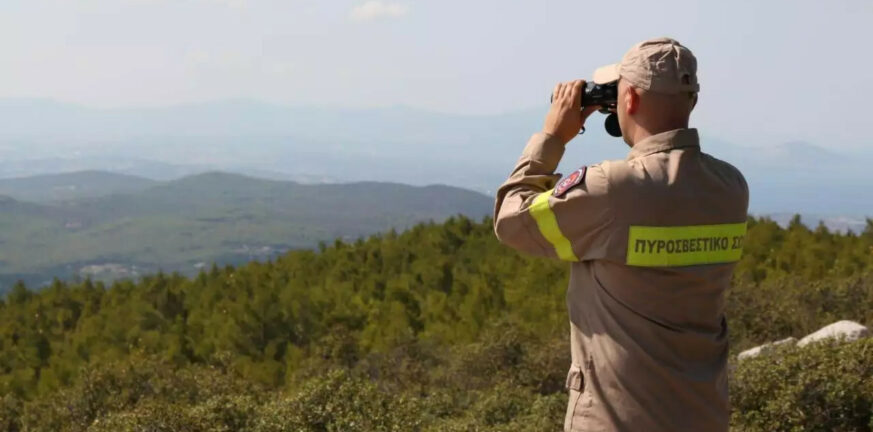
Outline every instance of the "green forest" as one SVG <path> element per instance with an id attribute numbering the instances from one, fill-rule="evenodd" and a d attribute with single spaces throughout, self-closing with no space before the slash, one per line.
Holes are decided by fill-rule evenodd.
<path id="1" fill-rule="evenodd" d="M 0 430 L 9 431 L 549 431 L 561 429 L 566 402 L 563 386 L 569 362 L 568 327 L 564 296 L 569 269 L 566 263 L 524 256 L 497 243 L 490 223 L 456 216 L 443 223 L 420 224 L 402 233 L 390 232 L 351 242 L 336 241 L 313 250 L 292 251 L 270 262 L 255 262 L 237 267 L 214 267 L 192 278 L 174 274 L 156 274 L 137 280 L 112 283 L 55 281 L 37 292 L 18 282 L 0 305 Z M 796 217 L 786 229 L 767 219 L 750 218 L 744 254 L 726 303 L 732 354 L 762 343 L 792 336 L 801 337 L 841 318 L 873 325 L 873 220 L 863 233 L 834 234 L 822 226 L 810 229 Z M 847 344 L 826 342 L 803 348 L 784 348 L 762 357 L 730 363 L 733 431 L 869 431 L 873 426 L 873 338 Z"/>

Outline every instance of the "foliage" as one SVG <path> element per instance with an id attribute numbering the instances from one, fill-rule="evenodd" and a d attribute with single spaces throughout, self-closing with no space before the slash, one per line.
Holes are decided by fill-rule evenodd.
<path id="1" fill-rule="evenodd" d="M 734 410 L 733 422 L 737 429 L 748 431 L 857 431 L 870 430 L 873 410 L 873 339 L 865 339 L 851 344 L 821 343 L 802 348 L 793 347 L 780 349 L 778 353 L 743 361 L 734 372 L 732 385 Z"/>
<path id="2" fill-rule="evenodd" d="M 0 304 L 0 426 L 11 431 L 196 431 L 205 430 L 273 431 L 398 430 L 452 431 L 559 430 L 566 401 L 563 384 L 569 360 L 564 295 L 567 277 L 566 264 L 522 256 L 496 243 L 489 223 L 454 217 L 442 224 L 420 224 L 401 234 L 391 232 L 350 243 L 338 241 L 314 251 L 293 251 L 271 262 L 221 268 L 214 267 L 193 278 L 159 273 L 135 281 L 71 283 L 56 281 L 37 293 L 17 284 Z M 821 227 L 811 231 L 798 222 L 783 230 L 767 219 L 751 219 L 744 260 L 737 267 L 735 285 L 725 299 L 733 351 L 786 336 L 801 336 L 840 318 L 873 323 L 873 222 L 862 235 L 832 233 Z M 732 383 L 735 426 L 741 430 L 777 430 L 786 418 L 793 430 L 812 430 L 821 421 L 833 430 L 862 430 L 872 411 L 868 343 L 787 353 L 772 373 L 764 359 L 738 365 Z"/>

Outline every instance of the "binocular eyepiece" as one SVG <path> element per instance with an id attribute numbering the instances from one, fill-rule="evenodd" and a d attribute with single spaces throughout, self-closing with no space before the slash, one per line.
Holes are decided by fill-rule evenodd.
<path id="1" fill-rule="evenodd" d="M 585 107 L 598 106 L 601 113 L 608 114 L 605 123 L 605 129 L 612 137 L 621 137 L 622 135 L 618 120 L 617 115 L 614 111 L 616 107 L 618 94 L 618 81 L 605 84 L 598 84 L 591 82 L 587 82 L 584 90 L 581 96 L 581 107 Z"/>
<path id="2" fill-rule="evenodd" d="M 618 94 L 617 81 L 606 84 L 596 84 L 592 82 L 588 82 L 581 96 L 581 107 L 594 106 L 599 106 L 601 112 L 609 112 L 609 109 L 615 108 L 617 101 Z"/>

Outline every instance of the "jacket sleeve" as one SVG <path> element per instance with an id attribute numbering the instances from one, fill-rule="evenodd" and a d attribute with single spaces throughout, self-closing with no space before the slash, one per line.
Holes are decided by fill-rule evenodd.
<path id="1" fill-rule="evenodd" d="M 494 227 L 496 235 L 501 242 L 517 250 L 535 255 L 574 261 L 602 258 L 606 252 L 606 243 L 610 234 L 610 226 L 613 220 L 609 203 L 607 176 L 603 166 L 598 164 L 585 168 L 583 177 L 580 182 L 558 197 L 553 193 L 560 176 L 554 172 L 564 152 L 564 145 L 550 135 L 540 133 L 532 136 L 510 177 L 499 189 L 497 193 L 494 216 Z"/>

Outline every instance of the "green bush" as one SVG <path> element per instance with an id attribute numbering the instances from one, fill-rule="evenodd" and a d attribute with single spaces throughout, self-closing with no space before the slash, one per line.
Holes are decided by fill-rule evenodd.
<path id="1" fill-rule="evenodd" d="M 22 430 L 66 432 L 124 430 L 179 430 L 178 425 L 186 424 L 185 430 L 236 430 L 243 422 L 236 419 L 247 419 L 259 401 L 251 398 L 265 393 L 259 386 L 238 379 L 228 370 L 210 366 L 192 366 L 181 368 L 156 358 L 132 357 L 126 360 L 91 366 L 84 370 L 76 384 L 68 388 L 25 403 L 17 424 Z M 204 423 L 209 427 L 195 427 Z"/>
<path id="2" fill-rule="evenodd" d="M 435 369 L 405 376 L 367 377 L 375 363 L 402 364 L 420 358 L 428 347 L 406 348 L 351 370 L 324 371 L 284 390 L 263 388 L 240 380 L 232 369 L 210 366 L 175 366 L 162 360 L 133 358 L 84 371 L 81 380 L 71 388 L 31 401 L 24 401 L 11 395 L 0 400 L 0 423 L 6 431 L 111 432 L 231 432 L 421 431 L 426 432 L 479 431 L 483 432 L 560 430 L 567 399 L 562 389 L 541 385 L 540 380 L 550 380 L 554 367 L 542 362 L 548 346 L 528 342 L 519 347 L 516 335 L 504 339 L 458 347 L 455 351 L 427 354 Z M 802 348 L 782 347 L 770 353 L 735 364 L 730 383 L 733 407 L 732 430 L 742 431 L 869 431 L 873 409 L 873 338 L 847 344 L 823 342 Z M 512 361 L 483 363 L 484 357 L 510 355 Z M 463 369 L 464 365 L 485 364 L 482 368 Z"/>
<path id="3" fill-rule="evenodd" d="M 424 410 L 419 405 L 418 400 L 399 394 L 392 394 L 381 389 L 372 381 L 354 376 L 345 371 L 337 370 L 327 373 L 323 376 L 309 381 L 294 391 L 292 396 L 274 400 L 260 409 L 257 414 L 258 419 L 251 431 L 256 432 L 322 432 L 357 431 L 394 432 L 419 430 L 424 422 L 422 414 Z"/>
<path id="4" fill-rule="evenodd" d="M 870 431 L 873 409 L 873 339 L 865 339 L 853 343 L 823 342 L 801 348 L 789 347 L 778 349 L 771 353 L 739 362 L 733 375 L 731 389 L 733 410 L 732 423 L 736 430 L 753 432 L 758 431 Z"/>

